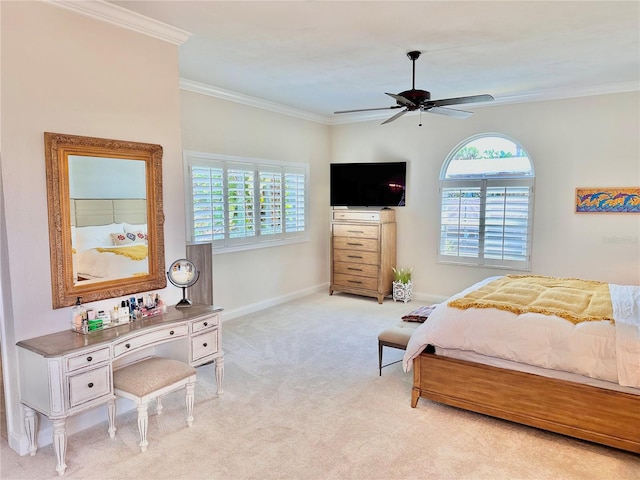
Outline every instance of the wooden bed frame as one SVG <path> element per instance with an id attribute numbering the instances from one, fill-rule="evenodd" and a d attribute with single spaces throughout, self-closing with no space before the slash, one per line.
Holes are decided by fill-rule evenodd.
<path id="1" fill-rule="evenodd" d="M 411 404 L 415 409 L 420 397 L 468 410 L 640 454 L 640 396 L 501 368 L 436 355 L 430 346 L 413 361 L 414 375 Z"/>

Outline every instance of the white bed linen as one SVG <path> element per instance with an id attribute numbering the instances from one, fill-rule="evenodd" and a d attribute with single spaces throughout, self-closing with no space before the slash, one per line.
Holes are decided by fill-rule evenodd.
<path id="1" fill-rule="evenodd" d="M 411 371 L 413 359 L 419 355 L 428 344 L 443 348 L 469 351 L 484 355 L 554 370 L 559 370 L 640 389 L 640 321 L 637 314 L 640 310 L 640 286 L 617 286 L 611 289 L 615 326 L 607 321 L 591 321 L 574 324 L 557 316 L 528 313 L 519 315 L 498 309 L 457 309 L 446 306 L 449 301 L 458 298 L 500 277 L 490 277 L 453 296 L 434 310 L 427 321 L 420 325 L 409 340 L 403 360 L 404 371 Z"/>
<path id="2" fill-rule="evenodd" d="M 78 276 L 91 279 L 124 278 L 136 275 L 147 274 L 149 270 L 148 257 L 141 260 L 134 260 L 126 256 L 107 252 L 100 252 L 95 249 L 90 249 L 76 253 L 75 257 L 75 265 Z M 104 248 L 127 248 L 127 245 L 115 247 L 101 247 Z M 129 246 L 140 245 L 138 244 L 132 244 Z"/>

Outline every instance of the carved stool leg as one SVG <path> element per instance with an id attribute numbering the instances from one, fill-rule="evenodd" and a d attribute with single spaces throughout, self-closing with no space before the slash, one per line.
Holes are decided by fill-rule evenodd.
<path id="1" fill-rule="evenodd" d="M 223 394 L 223 387 L 222 387 L 224 376 L 224 361 L 222 355 L 215 360 L 215 371 L 216 377 L 217 395 L 219 396 Z"/>
<path id="2" fill-rule="evenodd" d="M 186 385 L 186 396 L 187 418 L 187 423 L 190 428 L 193 424 L 194 416 L 193 418 L 194 395 L 195 383 L 190 383 Z"/>
<path id="3" fill-rule="evenodd" d="M 30 456 L 34 456 L 37 451 L 37 416 L 35 411 L 29 407 L 23 406 L 25 414 L 24 418 L 24 422 L 25 430 L 28 440 L 29 448 L 29 452 Z"/>
<path id="4" fill-rule="evenodd" d="M 108 421 L 109 424 L 108 431 L 110 438 L 114 438 L 117 430 L 115 426 L 116 408 L 116 400 L 114 399 L 109 401 L 107 405 Z"/>
<path id="5" fill-rule="evenodd" d="M 67 441 L 66 430 L 65 423 L 66 425 L 66 419 L 61 419 L 53 420 L 53 438 L 54 448 L 57 460 L 56 470 L 61 477 L 65 472 L 67 466 L 65 462 Z"/>
<path id="6" fill-rule="evenodd" d="M 148 406 L 147 402 L 143 402 L 137 406 L 138 416 L 138 425 L 140 437 L 140 441 L 139 446 L 141 447 L 141 451 L 144 452 L 147 450 L 148 443 L 147 439 L 148 417 Z"/>

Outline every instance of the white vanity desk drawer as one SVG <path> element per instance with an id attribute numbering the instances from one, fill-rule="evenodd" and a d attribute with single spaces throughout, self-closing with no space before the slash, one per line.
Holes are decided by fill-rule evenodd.
<path id="1" fill-rule="evenodd" d="M 195 333 L 218 326 L 220 321 L 220 314 L 214 315 L 201 320 L 194 321 L 192 324 L 192 333 Z"/>
<path id="2" fill-rule="evenodd" d="M 127 339 L 122 340 L 114 344 L 114 360 L 122 355 L 136 350 L 137 349 L 181 337 L 186 337 L 188 334 L 188 326 L 185 322 L 185 324 L 167 327 L 150 332 L 135 336 L 132 336 Z"/>
<path id="3" fill-rule="evenodd" d="M 89 401 L 106 395 L 110 396 L 111 392 L 111 369 L 109 364 L 84 372 L 68 376 L 69 408 L 73 408 L 81 405 Z"/>
<path id="4" fill-rule="evenodd" d="M 196 335 L 191 338 L 192 348 L 192 357 L 191 361 L 194 362 L 202 358 L 218 353 L 218 330 L 217 329 L 198 335 Z"/>
<path id="5" fill-rule="evenodd" d="M 66 372 L 72 372 L 78 369 L 86 367 L 91 367 L 105 361 L 108 361 L 110 357 L 110 350 L 108 346 L 100 349 L 83 353 L 79 355 L 66 357 Z"/>

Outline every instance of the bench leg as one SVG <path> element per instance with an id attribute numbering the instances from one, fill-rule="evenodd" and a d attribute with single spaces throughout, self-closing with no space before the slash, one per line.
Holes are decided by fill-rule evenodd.
<path id="1" fill-rule="evenodd" d="M 186 385 L 186 396 L 187 418 L 187 423 L 189 427 L 191 427 L 194 419 L 193 414 L 194 399 L 195 395 L 194 396 L 195 383 L 190 383 Z"/>
<path id="2" fill-rule="evenodd" d="M 141 447 L 141 451 L 144 452 L 147 450 L 148 443 L 147 439 L 148 417 L 148 402 L 144 402 L 137 405 L 138 417 L 138 425 L 140 437 L 140 441 L 139 446 Z"/>
<path id="3" fill-rule="evenodd" d="M 383 348 L 382 342 L 379 341 L 378 343 L 379 363 L 379 376 L 381 376 L 382 368 Z"/>
<path id="4" fill-rule="evenodd" d="M 161 396 L 158 396 L 157 399 L 156 411 L 157 415 L 161 415 L 162 414 L 163 406 L 161 400 Z"/>

